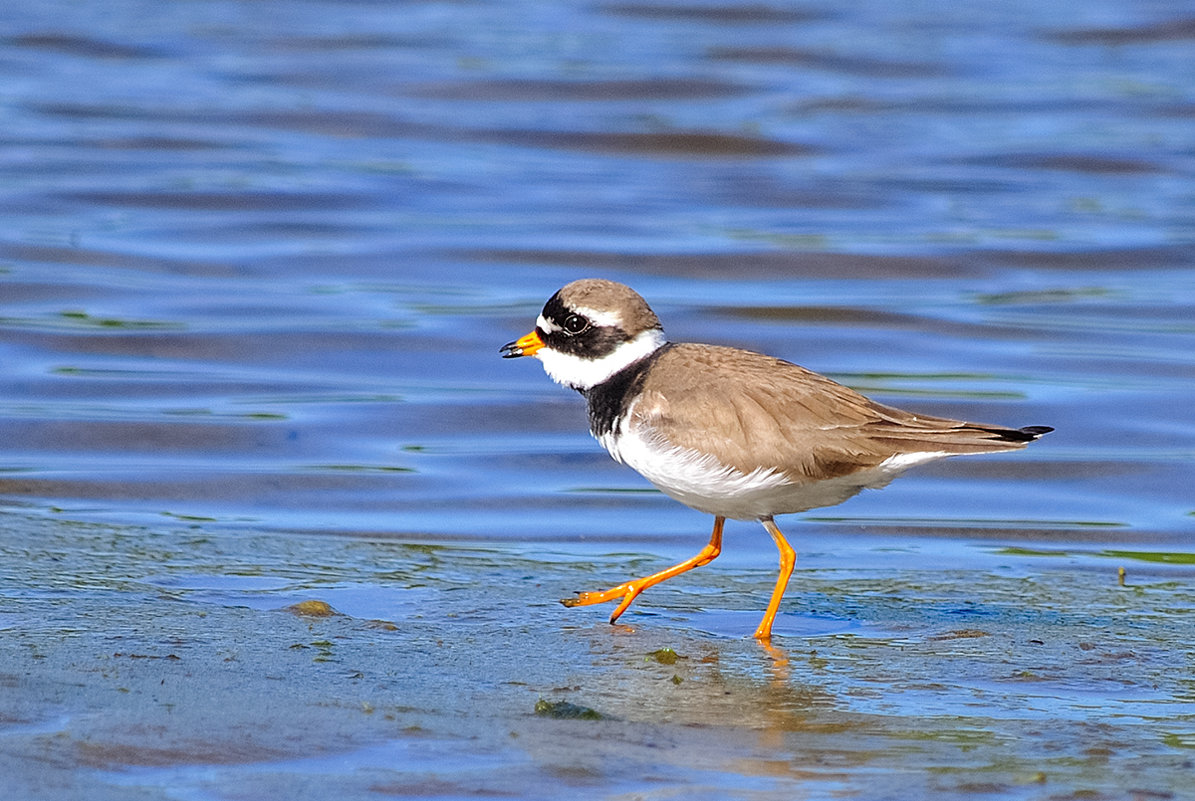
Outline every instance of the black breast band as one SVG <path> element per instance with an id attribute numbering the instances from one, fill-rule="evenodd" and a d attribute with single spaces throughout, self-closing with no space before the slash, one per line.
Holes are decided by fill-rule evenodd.
<path id="1" fill-rule="evenodd" d="M 626 412 L 631 402 L 641 389 L 648 371 L 655 362 L 672 344 L 665 344 L 654 352 L 624 368 L 603 382 L 580 392 L 587 400 L 591 434 L 599 438 L 613 432 L 617 422 Z"/>

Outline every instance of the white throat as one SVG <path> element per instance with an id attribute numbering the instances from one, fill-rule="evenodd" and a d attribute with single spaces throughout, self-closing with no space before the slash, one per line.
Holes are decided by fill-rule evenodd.
<path id="1" fill-rule="evenodd" d="M 603 357 L 596 359 L 585 358 L 553 350 L 545 347 L 534 354 L 542 363 L 547 374 L 555 381 L 571 388 L 584 391 L 602 383 L 624 368 L 651 354 L 666 343 L 662 329 L 654 328 L 642 332 L 630 340 L 618 346 L 614 351 Z"/>

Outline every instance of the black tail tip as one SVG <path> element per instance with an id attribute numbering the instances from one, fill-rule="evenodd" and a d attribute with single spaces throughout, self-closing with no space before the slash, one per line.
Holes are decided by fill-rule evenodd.
<path id="1" fill-rule="evenodd" d="M 1029 426 L 1020 428 L 1019 431 L 1025 435 L 1027 441 L 1035 440 L 1044 435 L 1053 431 L 1054 427 L 1044 426 Z"/>

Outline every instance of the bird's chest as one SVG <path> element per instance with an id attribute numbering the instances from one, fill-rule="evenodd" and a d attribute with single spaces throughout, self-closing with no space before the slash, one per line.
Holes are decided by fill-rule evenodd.
<path id="1" fill-rule="evenodd" d="M 710 454 L 674 446 L 647 427 L 625 424 L 597 438 L 616 460 L 633 468 L 664 493 L 689 506 L 708 513 L 743 519 L 755 519 L 769 514 L 770 503 L 759 503 L 789 485 L 787 479 L 774 471 L 762 470 L 745 473 L 723 464 Z"/>
<path id="2" fill-rule="evenodd" d="M 615 460 L 632 468 L 658 487 L 666 491 L 694 488 L 698 486 L 710 487 L 715 480 L 699 455 L 670 446 L 658 437 L 635 427 L 622 425 L 597 438 Z"/>

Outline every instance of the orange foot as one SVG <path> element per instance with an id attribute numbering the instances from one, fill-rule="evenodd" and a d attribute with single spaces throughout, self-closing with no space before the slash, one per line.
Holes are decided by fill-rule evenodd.
<path id="1" fill-rule="evenodd" d="M 608 590 L 600 592 L 579 592 L 575 598 L 562 599 L 561 603 L 567 607 L 591 605 L 623 598 L 610 617 L 610 622 L 614 623 L 642 591 L 663 581 L 695 568 L 709 563 L 720 554 L 722 542 L 723 517 L 716 517 L 710 541 L 699 553 L 685 561 L 646 577 L 626 582 Z"/>
<path id="2" fill-rule="evenodd" d="M 633 590 L 634 582 L 627 582 L 608 590 L 600 592 L 577 592 L 576 597 L 561 599 L 560 603 L 567 607 L 585 606 L 607 602 L 623 597 L 629 592 L 633 591 L 635 595 L 642 591 L 642 587 Z"/>
<path id="3" fill-rule="evenodd" d="M 646 583 L 650 577 L 634 581 L 628 582 L 603 592 L 578 592 L 575 598 L 562 599 L 561 603 L 567 607 L 591 605 L 622 598 L 622 602 L 616 607 L 608 621 L 613 624 L 630 605 L 639 594 L 651 584 Z"/>

